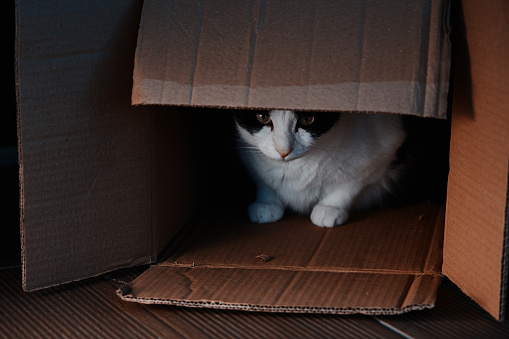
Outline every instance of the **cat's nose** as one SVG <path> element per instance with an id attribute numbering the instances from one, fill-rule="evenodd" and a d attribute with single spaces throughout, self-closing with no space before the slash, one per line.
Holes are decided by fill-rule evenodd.
<path id="1" fill-rule="evenodd" d="M 285 150 L 276 149 L 276 151 L 280 154 L 281 158 L 285 159 L 291 151 L 291 149 L 283 149 Z"/>

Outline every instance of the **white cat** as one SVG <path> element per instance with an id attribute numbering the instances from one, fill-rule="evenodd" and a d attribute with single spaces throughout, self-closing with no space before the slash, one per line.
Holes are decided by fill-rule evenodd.
<path id="1" fill-rule="evenodd" d="M 348 219 L 351 208 L 364 208 L 378 203 L 398 179 L 402 167 L 394 162 L 398 150 L 404 142 L 406 136 L 400 116 L 394 115 L 364 114 L 355 113 L 299 112 L 283 110 L 267 111 L 234 111 L 234 117 L 239 137 L 239 149 L 242 159 L 256 182 L 257 188 L 256 201 L 249 206 L 248 213 L 252 222 L 261 223 L 273 222 L 282 219 L 286 207 L 298 213 L 311 213 L 311 220 L 316 226 L 331 227 L 342 224 Z"/>

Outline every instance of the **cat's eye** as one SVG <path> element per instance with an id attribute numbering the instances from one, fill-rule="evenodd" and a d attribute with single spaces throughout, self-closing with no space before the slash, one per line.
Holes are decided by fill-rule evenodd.
<path id="1" fill-rule="evenodd" d="M 313 123 L 314 121 L 314 116 L 303 116 L 299 119 L 299 123 L 304 126 L 307 126 Z"/>
<path id="2" fill-rule="evenodd" d="M 256 116 L 259 122 L 262 124 L 266 125 L 270 123 L 271 121 L 270 117 L 269 116 L 264 114 L 258 113 Z"/>

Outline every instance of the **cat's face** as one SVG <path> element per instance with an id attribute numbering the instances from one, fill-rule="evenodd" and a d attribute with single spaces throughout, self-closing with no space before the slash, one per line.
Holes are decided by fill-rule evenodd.
<path id="1" fill-rule="evenodd" d="M 261 152 L 267 157 L 275 160 L 284 161 L 290 161 L 301 157 L 307 153 L 318 138 L 325 133 L 330 130 L 339 118 L 339 114 L 335 113 L 301 112 L 297 112 L 285 110 L 273 110 L 271 111 L 235 111 L 234 116 L 240 136 L 253 150 Z"/>

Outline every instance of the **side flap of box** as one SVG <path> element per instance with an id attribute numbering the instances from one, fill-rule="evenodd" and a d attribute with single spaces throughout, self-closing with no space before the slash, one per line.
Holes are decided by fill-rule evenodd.
<path id="1" fill-rule="evenodd" d="M 312 110 L 380 112 L 402 113 L 433 117 L 444 116 L 446 111 L 450 63 L 450 47 L 447 15 L 448 1 L 378 2 L 301 0 L 290 4 L 262 1 L 179 1 L 145 0 L 136 53 L 132 100 L 134 104 L 153 104 L 266 109 L 270 108 Z"/>
<path id="2" fill-rule="evenodd" d="M 502 319 L 504 315 L 504 299 L 507 293 L 508 257 L 508 222 L 507 218 L 509 149 L 509 78 L 509 66 L 507 62 L 509 48 L 506 42 L 509 37 L 509 23 L 506 17 L 509 7 L 505 1 L 493 1 L 486 6 L 470 1 L 463 1 L 458 17 L 456 62 L 450 157 L 450 166 L 444 251 L 444 273 L 465 292 L 496 318 Z"/>
<path id="3" fill-rule="evenodd" d="M 118 293 L 125 300 L 146 303 L 159 303 L 184 306 L 279 312 L 355 313 L 394 314 L 433 306 L 441 277 L 444 207 L 432 204 L 419 204 L 411 207 L 373 212 L 354 217 L 346 224 L 336 228 L 321 228 L 312 224 L 306 216 L 289 216 L 274 224 L 259 225 L 250 223 L 237 212 L 221 209 L 223 216 L 211 213 L 178 237 L 168 259 L 146 271 L 133 282 L 123 287 Z"/>
<path id="4" fill-rule="evenodd" d="M 154 147 L 155 140 L 161 138 L 157 125 L 163 114 L 154 108 L 131 107 L 132 61 L 134 56 L 141 5 L 136 1 L 89 1 L 86 6 L 81 3 L 63 5 L 55 1 L 44 2 L 19 0 L 17 4 L 17 75 L 18 124 L 21 194 L 21 224 L 24 283 L 25 290 L 32 290 L 83 278 L 121 267 L 151 262 L 162 247 L 159 243 L 168 242 L 172 232 L 157 230 L 153 188 L 158 183 L 162 185 L 158 190 L 162 191 L 170 185 L 160 180 L 162 171 L 157 159 L 166 149 Z M 175 206 L 172 212 L 178 211 L 181 207 Z"/>

